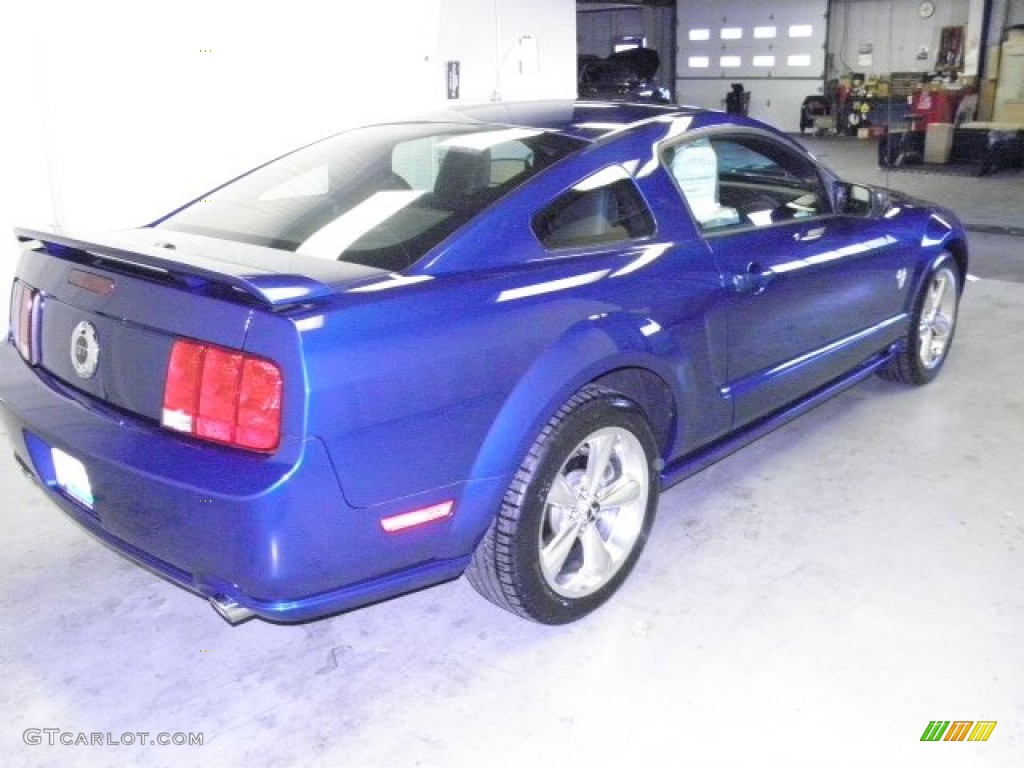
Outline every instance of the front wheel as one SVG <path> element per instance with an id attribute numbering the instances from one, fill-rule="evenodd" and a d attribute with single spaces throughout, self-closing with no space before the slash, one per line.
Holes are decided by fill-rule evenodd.
<path id="1" fill-rule="evenodd" d="M 539 434 L 506 492 L 501 509 L 478 548 L 466 573 L 471 583 L 486 598 L 517 615 L 547 624 L 562 624 L 579 619 L 606 601 L 620 586 L 639 557 L 653 522 L 658 496 L 658 479 L 654 464 L 657 454 L 655 439 L 642 411 L 632 402 L 616 393 L 589 385 L 571 398 Z"/>
<path id="2" fill-rule="evenodd" d="M 885 378 L 903 383 L 919 385 L 928 383 L 937 376 L 949 354 L 956 326 L 961 289 L 960 272 L 951 255 L 947 253 L 939 257 L 932 265 L 913 306 L 910 325 L 903 348 L 879 373 Z"/>

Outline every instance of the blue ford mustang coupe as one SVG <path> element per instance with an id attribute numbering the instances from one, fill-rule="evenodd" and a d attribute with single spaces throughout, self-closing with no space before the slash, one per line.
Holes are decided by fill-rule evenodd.
<path id="1" fill-rule="evenodd" d="M 543 102 L 484 106 L 437 118 L 349 130 L 263 165 L 147 226 L 94 239 L 55 231 L 17 230 L 24 247 L 13 288 L 11 331 L 0 352 L 0 408 L 18 463 L 65 511 L 117 551 L 209 600 L 227 620 L 306 621 L 465 575 L 485 597 L 520 616 L 553 625 L 578 619 L 606 601 L 630 573 L 651 530 L 660 491 L 872 373 L 917 386 L 937 376 L 949 352 L 968 261 L 965 231 L 951 212 L 887 191 L 843 182 L 780 132 L 741 116 L 668 106 Z"/>

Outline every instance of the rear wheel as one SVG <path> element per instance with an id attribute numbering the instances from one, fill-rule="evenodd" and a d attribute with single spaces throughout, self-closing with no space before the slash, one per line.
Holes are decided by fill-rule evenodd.
<path id="1" fill-rule="evenodd" d="M 878 373 L 885 378 L 903 383 L 919 385 L 926 384 L 937 376 L 947 358 L 955 332 L 961 288 L 959 270 L 951 255 L 947 253 L 937 259 L 932 266 L 915 301 L 910 326 L 903 349 Z"/>
<path id="2" fill-rule="evenodd" d="M 652 432 L 639 407 L 619 394 L 596 387 L 586 387 L 570 399 L 541 431 L 506 492 L 501 509 L 476 551 L 466 574 L 472 584 L 485 598 L 518 615 L 548 624 L 563 624 L 582 617 L 606 601 L 624 581 L 639 556 L 651 528 L 657 504 L 658 482 L 654 464 L 658 452 Z"/>

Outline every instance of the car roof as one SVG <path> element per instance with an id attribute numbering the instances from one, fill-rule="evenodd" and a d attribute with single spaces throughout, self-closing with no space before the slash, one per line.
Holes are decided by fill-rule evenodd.
<path id="1" fill-rule="evenodd" d="M 440 115 L 431 116 L 501 125 L 510 125 L 554 131 L 592 141 L 613 131 L 661 117 L 713 115 L 718 113 L 696 107 L 639 103 L 561 100 L 543 100 L 539 101 L 505 102 L 453 106 Z"/>

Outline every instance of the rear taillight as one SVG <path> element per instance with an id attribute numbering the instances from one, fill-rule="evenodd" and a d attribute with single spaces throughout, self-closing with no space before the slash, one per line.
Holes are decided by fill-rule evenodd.
<path id="1" fill-rule="evenodd" d="M 15 280 L 13 287 L 11 306 L 11 326 L 12 336 L 19 352 L 23 358 L 31 364 L 35 364 L 39 361 L 36 344 L 39 299 L 40 295 L 37 290 L 19 280 Z"/>
<path id="2" fill-rule="evenodd" d="M 261 452 L 272 452 L 279 446 L 281 431 L 282 379 L 280 369 L 271 361 L 235 351 L 178 339 L 172 346 L 165 383 L 162 417 L 162 426 L 210 441 Z"/>

